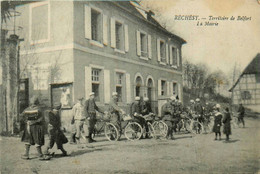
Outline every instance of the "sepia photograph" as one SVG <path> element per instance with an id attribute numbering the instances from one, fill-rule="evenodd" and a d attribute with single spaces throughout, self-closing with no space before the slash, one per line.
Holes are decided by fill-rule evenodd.
<path id="1" fill-rule="evenodd" d="M 98 0 L 1 0 L 1 23 L 0 96 L 0 174 L 177 174 L 260 174 L 260 14 L 260 0 Z"/>

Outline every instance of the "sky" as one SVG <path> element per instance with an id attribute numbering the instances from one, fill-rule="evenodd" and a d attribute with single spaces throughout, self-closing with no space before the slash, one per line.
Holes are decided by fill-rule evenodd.
<path id="1" fill-rule="evenodd" d="M 256 0 L 148 0 L 144 0 L 142 5 L 147 5 L 155 11 L 158 15 L 162 16 L 164 20 L 160 22 L 167 22 L 167 29 L 186 40 L 187 42 L 182 48 L 182 54 L 184 59 L 187 59 L 194 63 L 206 63 L 211 70 L 222 70 L 224 73 L 229 74 L 233 71 L 235 63 L 237 64 L 237 68 L 243 70 L 260 51 L 260 3 Z M 219 26 L 197 26 L 198 21 L 190 20 L 175 20 L 175 15 L 199 15 L 199 22 L 203 21 L 203 25 L 206 21 L 213 22 L 217 22 Z M 213 17 L 223 16 L 228 17 L 228 20 L 220 21 L 215 20 L 209 21 L 209 16 L 215 16 Z M 251 20 L 243 21 L 237 19 L 238 16 L 244 16 L 251 17 Z M 230 20 L 231 16 L 235 17 L 235 20 Z"/>

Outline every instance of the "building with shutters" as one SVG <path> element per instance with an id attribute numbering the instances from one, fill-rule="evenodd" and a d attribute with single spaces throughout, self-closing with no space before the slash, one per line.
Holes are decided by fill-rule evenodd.
<path id="1" fill-rule="evenodd" d="M 158 100 L 163 99 L 173 94 L 177 94 L 182 101 L 182 64 L 181 51 L 182 45 L 186 43 L 182 38 L 164 29 L 152 16 L 152 11 L 146 12 L 138 3 L 132 2 L 119 2 L 55 1 L 44 1 L 40 2 L 35 2 L 15 7 L 21 14 L 16 20 L 17 25 L 24 27 L 19 33 L 20 38 L 24 38 L 24 42 L 21 43 L 21 66 L 26 67 L 21 77 L 29 79 L 27 87 L 30 96 L 34 94 L 39 94 L 43 103 L 49 106 L 62 101 L 64 108 L 70 108 L 78 97 L 83 97 L 87 98 L 91 91 L 95 92 L 98 105 L 104 106 L 111 101 L 111 93 L 115 91 L 119 94 L 120 105 L 125 106 L 133 101 L 135 96 L 140 96 L 149 97 L 156 112 L 158 108 Z"/>
<path id="2" fill-rule="evenodd" d="M 239 77 L 234 85 L 229 91 L 233 93 L 232 102 L 233 104 L 237 105 L 241 103 L 246 107 L 258 112 L 260 112 L 260 61 L 260 53 L 258 53 L 245 69 Z"/>

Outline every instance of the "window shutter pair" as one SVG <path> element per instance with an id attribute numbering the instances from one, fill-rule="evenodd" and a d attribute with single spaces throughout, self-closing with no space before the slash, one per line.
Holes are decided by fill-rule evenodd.
<path id="1" fill-rule="evenodd" d="M 85 6 L 84 12 L 85 14 L 85 38 L 92 40 L 90 39 L 92 39 L 91 22 L 91 7 L 90 7 L 86 5 Z M 106 45 L 108 44 L 108 20 L 107 15 L 103 14 L 102 13 L 103 19 L 102 18 L 103 38 L 103 44 Z"/>
<path id="2" fill-rule="evenodd" d="M 167 42 L 165 47 L 166 51 L 166 55 L 165 53 L 166 57 L 166 63 L 169 64 L 169 50 Z"/>
<path id="3" fill-rule="evenodd" d="M 157 39 L 157 59 L 160 63 L 161 59 L 160 48 L 160 39 Z"/>
<path id="4" fill-rule="evenodd" d="M 116 32 L 115 23 L 115 19 L 113 18 L 111 18 L 111 46 L 112 48 L 116 48 Z M 125 51 L 128 52 L 129 50 L 129 44 L 128 29 L 128 25 L 124 24 L 123 27 L 124 27 L 124 31 Z"/>
<path id="5" fill-rule="evenodd" d="M 137 37 L 137 55 L 140 56 L 141 56 L 141 35 L 140 31 L 137 30 L 136 35 L 137 33 L 136 39 Z M 148 50 L 147 48 L 148 52 L 148 58 L 150 59 L 152 58 L 152 54 L 151 41 L 151 35 L 147 35 L 147 44 Z"/>

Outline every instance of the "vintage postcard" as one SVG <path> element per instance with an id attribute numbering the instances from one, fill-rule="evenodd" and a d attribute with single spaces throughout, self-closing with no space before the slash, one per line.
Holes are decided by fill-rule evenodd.
<path id="1" fill-rule="evenodd" d="M 210 173 L 259 173 L 260 155 L 260 26 L 260 0 L 138 0 L 129 1 L 109 0 L 105 1 L 71 0 L 1 0 L 0 123 L 0 173 L 33 173 L 40 174 L 77 173 L 98 174 L 121 173 L 141 174 Z"/>

